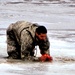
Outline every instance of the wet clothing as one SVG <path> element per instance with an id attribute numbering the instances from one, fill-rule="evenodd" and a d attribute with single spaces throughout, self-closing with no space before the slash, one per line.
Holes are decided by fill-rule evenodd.
<path id="1" fill-rule="evenodd" d="M 36 27 L 37 29 L 39 25 L 24 21 L 19 21 L 15 23 L 13 23 L 10 25 L 9 26 L 7 30 L 7 52 L 10 58 L 11 57 L 17 59 L 25 59 L 31 56 L 32 58 L 34 55 L 34 49 L 37 44 L 39 46 L 40 52 L 41 54 L 48 53 L 49 55 L 49 48 L 50 44 L 48 39 L 47 37 L 46 41 L 40 41 L 35 35 Z"/>

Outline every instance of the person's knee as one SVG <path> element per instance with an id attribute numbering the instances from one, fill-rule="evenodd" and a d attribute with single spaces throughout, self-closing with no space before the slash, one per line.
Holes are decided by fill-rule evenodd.
<path id="1" fill-rule="evenodd" d="M 20 55 L 19 57 L 18 52 L 12 51 L 10 52 L 8 52 L 8 57 L 11 58 L 16 59 L 20 59 Z"/>

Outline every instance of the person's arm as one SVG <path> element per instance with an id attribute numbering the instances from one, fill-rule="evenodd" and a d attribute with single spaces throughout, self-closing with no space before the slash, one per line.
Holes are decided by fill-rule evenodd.
<path id="1" fill-rule="evenodd" d="M 41 42 L 40 42 L 39 46 L 41 55 L 42 54 L 49 54 L 50 56 L 50 50 L 49 52 L 50 45 L 50 41 L 49 43 L 48 37 L 45 41 Z"/>
<path id="2" fill-rule="evenodd" d="M 47 38 L 45 42 L 44 40 L 44 42 L 40 43 L 39 47 L 40 49 L 41 57 L 39 57 L 39 60 L 43 62 L 48 61 L 52 61 L 53 59 L 50 55 L 49 46 L 50 48 L 50 43 Z"/>

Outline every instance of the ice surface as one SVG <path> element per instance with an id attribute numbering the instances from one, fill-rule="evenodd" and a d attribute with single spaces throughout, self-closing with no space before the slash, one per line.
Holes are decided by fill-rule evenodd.
<path id="1" fill-rule="evenodd" d="M 0 75 L 75 75 L 75 0 L 0 0 Z M 48 29 L 48 35 L 50 42 L 50 53 L 53 58 L 53 62 L 44 62 L 46 63 L 40 62 L 27 62 L 19 60 L 8 60 L 8 59 L 4 57 L 6 57 L 8 56 L 7 53 L 6 34 L 6 30 L 9 25 L 14 22 L 18 21 L 20 20 L 24 20 L 36 23 L 39 23 L 41 25 L 45 25 Z M 39 48 L 37 47 L 38 52 L 37 55 L 38 56 L 40 56 L 39 52 Z"/>

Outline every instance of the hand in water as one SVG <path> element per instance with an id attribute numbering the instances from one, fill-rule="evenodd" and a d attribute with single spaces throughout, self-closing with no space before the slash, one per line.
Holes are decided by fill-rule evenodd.
<path id="1" fill-rule="evenodd" d="M 52 61 L 53 60 L 51 56 L 47 54 L 44 54 L 38 59 L 43 62 L 48 61 Z"/>

